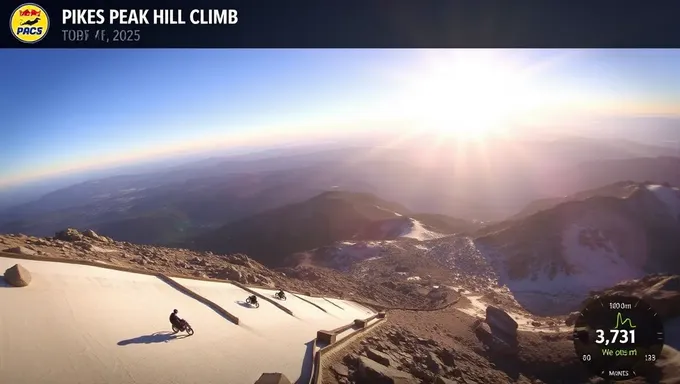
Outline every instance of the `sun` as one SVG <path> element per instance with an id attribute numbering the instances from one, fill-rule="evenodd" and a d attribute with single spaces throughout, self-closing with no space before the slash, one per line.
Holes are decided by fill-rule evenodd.
<path id="1" fill-rule="evenodd" d="M 536 97 L 536 92 L 531 89 L 526 74 L 515 65 L 511 65 L 508 60 L 488 52 L 464 51 L 451 56 L 435 58 L 425 65 L 410 72 L 409 76 L 402 76 L 405 85 L 401 101 L 397 103 L 398 109 L 407 114 L 425 129 L 441 135 L 470 140 L 482 140 L 490 136 L 505 132 L 514 117 L 524 112 Z"/>

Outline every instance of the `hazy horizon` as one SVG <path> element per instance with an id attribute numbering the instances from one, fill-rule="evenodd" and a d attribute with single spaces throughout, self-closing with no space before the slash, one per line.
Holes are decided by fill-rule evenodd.
<path id="1" fill-rule="evenodd" d="M 5 149 L 0 156 L 0 188 L 21 186 L 64 175 L 117 167 L 246 146 L 254 150 L 283 143 L 311 143 L 317 140 L 348 138 L 363 132 L 380 133 L 395 139 L 422 132 L 481 143 L 490 138 L 530 137 L 564 129 L 574 133 L 617 135 L 616 119 L 669 117 L 673 125 L 680 113 L 680 50 L 217 50 L 16 51 L 1 51 L 0 56 L 7 65 L 3 111 L 9 120 L 3 129 Z M 27 68 L 39 75 L 31 77 L 13 76 Z M 621 139 L 639 140 L 628 131 L 621 130 Z"/>

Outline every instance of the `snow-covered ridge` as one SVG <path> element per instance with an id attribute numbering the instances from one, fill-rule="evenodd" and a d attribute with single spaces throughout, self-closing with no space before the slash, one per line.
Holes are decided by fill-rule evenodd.
<path id="1" fill-rule="evenodd" d="M 648 185 L 646 189 L 653 193 L 656 198 L 667 208 L 668 212 L 673 218 L 678 219 L 680 218 L 680 189 L 672 187 L 660 185 Z"/>
<path id="2" fill-rule="evenodd" d="M 447 236 L 427 229 L 420 221 L 410 218 L 408 227 L 404 228 L 404 233 L 400 236 L 402 237 L 415 239 L 421 241 L 431 240 Z"/>

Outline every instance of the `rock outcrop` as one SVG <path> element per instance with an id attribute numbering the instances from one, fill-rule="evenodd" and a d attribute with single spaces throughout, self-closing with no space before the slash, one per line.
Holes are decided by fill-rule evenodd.
<path id="1" fill-rule="evenodd" d="M 490 326 L 493 331 L 499 331 L 511 337 L 516 337 L 517 333 L 518 324 L 508 313 L 501 309 L 493 306 L 488 306 L 486 310 L 486 323 Z"/>
<path id="2" fill-rule="evenodd" d="M 576 320 L 580 315 L 580 312 L 571 312 L 567 317 L 565 320 L 565 325 L 569 326 L 573 326 L 575 324 Z"/>
<path id="3" fill-rule="evenodd" d="M 19 264 L 17 264 L 12 267 L 6 270 L 4 274 L 4 280 L 9 284 L 15 287 L 23 287 L 28 286 L 31 282 L 32 278 L 30 272 L 25 268 Z"/>
<path id="4" fill-rule="evenodd" d="M 25 255 L 35 255 L 39 254 L 35 251 L 25 247 L 21 246 L 17 247 L 15 247 L 6 249 L 2 252 L 11 253 Z"/>
<path id="5" fill-rule="evenodd" d="M 416 378 L 409 373 L 385 366 L 370 359 L 360 355 L 357 359 L 357 373 L 356 382 L 360 384 L 364 383 L 387 384 L 415 384 L 420 382 Z"/>
<path id="6" fill-rule="evenodd" d="M 78 241 L 83 239 L 83 234 L 79 232 L 79 231 L 73 228 L 67 228 L 66 230 L 60 231 L 56 233 L 55 234 L 54 238 L 58 240 L 67 241 L 71 242 Z"/>
<path id="7" fill-rule="evenodd" d="M 381 364 L 385 366 L 389 366 L 393 364 L 391 364 L 391 360 L 389 356 L 379 351 L 369 347 L 366 347 L 365 351 L 368 358 Z"/>

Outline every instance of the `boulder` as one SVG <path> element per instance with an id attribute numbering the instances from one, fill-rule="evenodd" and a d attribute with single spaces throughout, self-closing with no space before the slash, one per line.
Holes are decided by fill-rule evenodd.
<path id="1" fill-rule="evenodd" d="M 415 384 L 420 381 L 410 374 L 378 363 L 364 356 L 358 356 L 358 363 L 357 372 L 359 380 L 356 383 L 389 384 Z"/>
<path id="2" fill-rule="evenodd" d="M 429 371 L 433 372 L 434 373 L 438 373 L 443 370 L 444 365 L 441 361 L 437 356 L 437 355 L 430 351 L 428 351 L 425 359 L 425 363 L 427 366 Z"/>
<path id="3" fill-rule="evenodd" d="M 30 272 L 22 266 L 17 264 L 12 267 L 6 270 L 4 274 L 4 280 L 9 284 L 16 287 L 24 287 L 29 285 L 32 279 Z"/>
<path id="4" fill-rule="evenodd" d="M 220 270 L 215 273 L 213 273 L 213 277 L 220 279 L 236 281 L 236 282 L 245 283 L 247 282 L 245 278 L 243 273 L 232 266 L 226 266 Z"/>
<path id="5" fill-rule="evenodd" d="M 391 366 L 391 360 L 389 356 L 375 349 L 366 346 L 365 350 L 367 357 L 374 361 L 379 363 L 385 366 Z"/>
<path id="6" fill-rule="evenodd" d="M 567 317 L 565 320 L 565 325 L 569 326 L 573 326 L 580 315 L 580 312 L 571 312 Z"/>
<path id="7" fill-rule="evenodd" d="M 247 255 L 240 254 L 231 254 L 233 255 L 228 255 L 223 257 L 227 262 L 238 265 L 245 266 L 250 266 L 251 262 Z"/>
<path id="8" fill-rule="evenodd" d="M 440 349 L 436 352 L 441 361 L 447 366 L 452 367 L 456 366 L 455 365 L 455 357 L 454 353 L 450 350 L 442 348 L 443 349 Z"/>
<path id="9" fill-rule="evenodd" d="M 347 366 L 341 363 L 336 363 L 331 366 L 331 368 L 335 373 L 337 376 L 341 377 L 345 377 L 349 376 L 349 370 Z"/>
<path id="10" fill-rule="evenodd" d="M 92 230 L 90 228 L 82 233 L 83 236 L 96 240 L 101 241 L 101 237 Z"/>
<path id="11" fill-rule="evenodd" d="M 493 306 L 488 306 L 486 310 L 486 322 L 491 328 L 493 332 L 497 330 L 510 336 L 516 337 L 518 326 L 518 324 L 508 313 L 501 309 Z"/>
<path id="12" fill-rule="evenodd" d="M 83 234 L 81 234 L 78 230 L 71 228 L 66 228 L 68 229 L 55 233 L 55 234 L 54 238 L 58 240 L 67 241 L 75 241 L 82 240 L 83 238 Z"/>
<path id="13" fill-rule="evenodd" d="M 290 380 L 286 376 L 281 373 L 263 373 L 260 377 L 254 384 L 291 384 Z"/>
<path id="14" fill-rule="evenodd" d="M 25 255 L 37 255 L 37 252 L 28 248 L 22 246 L 18 246 L 20 247 L 17 247 L 6 249 L 3 252 L 18 254 Z"/>
<path id="15" fill-rule="evenodd" d="M 189 263 L 196 265 L 202 266 L 206 266 L 207 265 L 207 261 L 204 259 L 197 256 L 194 257 L 188 260 Z"/>

